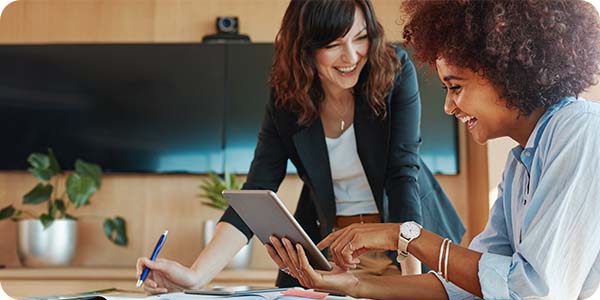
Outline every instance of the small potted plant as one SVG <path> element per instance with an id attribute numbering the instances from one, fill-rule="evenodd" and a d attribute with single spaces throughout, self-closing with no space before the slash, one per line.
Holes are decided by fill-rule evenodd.
<path id="1" fill-rule="evenodd" d="M 75 164 L 74 171 L 66 177 L 64 190 L 60 191 L 59 186 L 63 172 L 52 150 L 48 149 L 48 154 L 38 153 L 31 154 L 27 160 L 31 167 L 27 170 L 40 181 L 36 186 L 23 196 L 22 201 L 23 205 L 35 205 L 46 204 L 47 208 L 43 213 L 37 215 L 27 210 L 17 209 L 12 204 L 0 210 L 0 219 L 11 219 L 17 223 L 18 235 L 17 251 L 23 265 L 32 267 L 63 266 L 70 264 L 75 252 L 77 236 L 77 218 L 70 211 L 90 204 L 90 197 L 100 188 L 102 172 L 100 166 L 78 159 Z M 118 216 L 113 219 L 105 218 L 103 225 L 105 235 L 113 244 L 125 247 L 128 243 L 125 220 Z"/>
<path id="2" fill-rule="evenodd" d="M 235 174 L 225 173 L 222 177 L 211 171 L 206 179 L 203 180 L 199 186 L 202 192 L 203 193 L 196 195 L 204 200 L 201 204 L 224 211 L 229 205 L 227 201 L 221 193 L 225 190 L 238 190 L 242 188 L 242 183 L 237 181 Z M 251 259 L 252 243 L 252 239 L 247 246 L 246 244 L 234 257 L 227 266 L 228 269 L 243 269 L 248 267 Z M 205 246 L 211 239 L 215 228 L 215 222 L 212 220 L 208 220 L 204 222 L 204 242 Z"/>

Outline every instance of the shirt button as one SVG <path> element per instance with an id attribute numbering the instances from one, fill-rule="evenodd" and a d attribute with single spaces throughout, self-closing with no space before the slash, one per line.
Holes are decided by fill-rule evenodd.
<path id="1" fill-rule="evenodd" d="M 524 153 L 526 157 L 529 157 L 530 156 L 530 152 L 529 151 L 525 151 L 525 153 Z"/>

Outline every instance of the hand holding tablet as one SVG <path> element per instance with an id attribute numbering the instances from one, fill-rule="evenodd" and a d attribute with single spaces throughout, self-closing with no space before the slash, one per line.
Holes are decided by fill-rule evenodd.
<path id="1" fill-rule="evenodd" d="M 263 244 L 272 244 L 268 237 L 273 236 L 281 238 L 286 238 L 293 244 L 300 244 L 305 251 L 311 266 L 315 269 L 329 271 L 333 268 L 303 229 L 279 199 L 276 194 L 269 190 L 225 190 L 223 195 L 236 212 L 249 227 Z"/>

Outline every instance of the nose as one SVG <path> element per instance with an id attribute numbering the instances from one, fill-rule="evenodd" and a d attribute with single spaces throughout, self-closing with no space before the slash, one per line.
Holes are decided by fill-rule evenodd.
<path id="1" fill-rule="evenodd" d="M 444 109 L 445 113 L 449 115 L 453 115 L 455 112 L 457 108 L 456 103 L 455 103 L 453 98 L 450 95 L 450 93 L 447 93 L 445 98 Z"/>
<path id="2" fill-rule="evenodd" d="M 357 63 L 359 58 L 358 52 L 358 48 L 352 43 L 346 43 L 344 48 L 344 52 L 342 56 L 342 60 L 346 63 L 353 64 Z"/>

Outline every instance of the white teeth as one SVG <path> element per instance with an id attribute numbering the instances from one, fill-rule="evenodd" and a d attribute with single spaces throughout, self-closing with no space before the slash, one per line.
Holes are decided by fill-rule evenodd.
<path id="1" fill-rule="evenodd" d="M 458 118 L 461 122 L 466 123 L 470 121 L 472 119 L 474 119 L 474 117 L 468 116 L 463 116 L 465 117 L 460 117 Z"/>
<path id="2" fill-rule="evenodd" d="M 355 64 L 349 67 L 335 67 L 337 70 L 343 73 L 348 73 L 354 71 L 357 66 L 357 64 Z"/>

